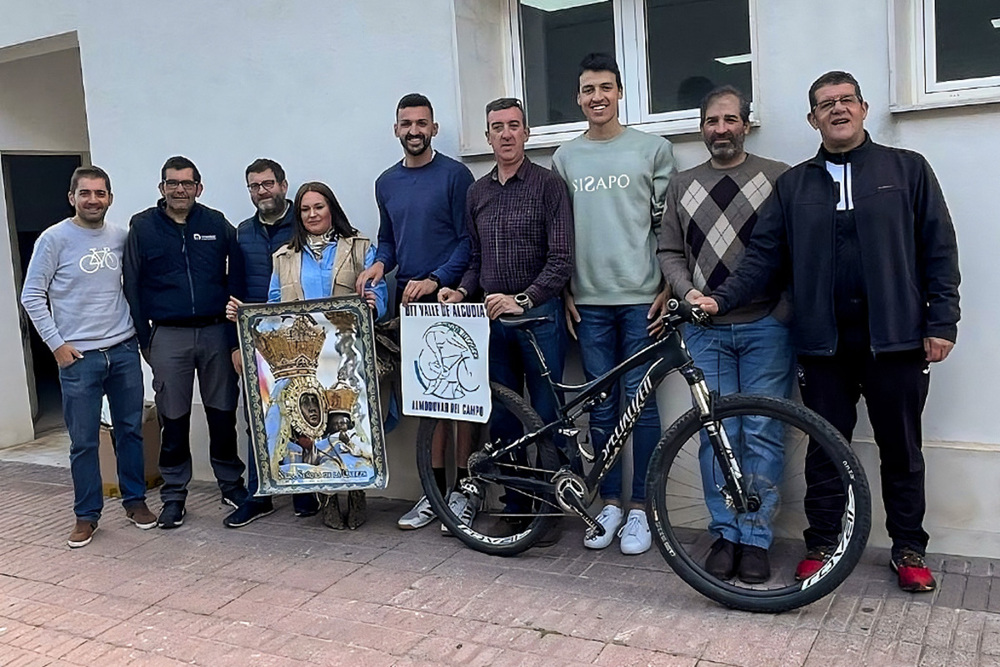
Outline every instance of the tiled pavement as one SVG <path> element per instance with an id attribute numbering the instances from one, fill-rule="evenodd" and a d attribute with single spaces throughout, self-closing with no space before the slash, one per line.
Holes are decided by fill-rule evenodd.
<path id="1" fill-rule="evenodd" d="M 194 486 L 185 526 L 174 531 L 139 531 L 128 523 L 120 506 L 111 500 L 91 546 L 69 551 L 64 542 L 72 523 L 69 470 L 5 461 L 0 470 L 0 665 L 152 665 L 262 666 L 323 665 L 378 666 L 455 665 L 758 666 L 793 665 L 1000 665 L 1000 561 L 931 557 L 942 587 L 932 596 L 915 597 L 898 591 L 887 568 L 887 552 L 873 549 L 839 592 L 805 609 L 779 615 L 754 615 L 726 610 L 699 596 L 668 571 L 657 552 L 629 558 L 612 549 L 597 553 L 583 550 L 577 530 L 566 530 L 559 545 L 508 559 L 491 558 L 462 548 L 456 540 L 442 537 L 436 525 L 406 534 L 396 529 L 395 520 L 408 503 L 371 500 L 368 523 L 356 532 L 331 532 L 315 518 L 295 519 L 283 498 L 278 513 L 235 531 L 220 525 L 226 511 L 210 484 Z"/>

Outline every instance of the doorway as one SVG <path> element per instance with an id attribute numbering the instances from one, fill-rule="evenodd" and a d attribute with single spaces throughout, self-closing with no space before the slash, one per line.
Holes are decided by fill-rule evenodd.
<path id="1" fill-rule="evenodd" d="M 26 270 L 34 249 L 35 241 L 46 228 L 74 214 L 67 197 L 71 175 L 84 161 L 84 156 L 79 154 L 2 154 L 0 158 L 11 240 L 14 278 L 16 293 L 20 294 Z M 21 335 L 28 381 L 29 396 L 36 438 L 49 431 L 64 428 L 57 366 L 51 352 L 41 339 L 23 308 L 19 305 Z"/>

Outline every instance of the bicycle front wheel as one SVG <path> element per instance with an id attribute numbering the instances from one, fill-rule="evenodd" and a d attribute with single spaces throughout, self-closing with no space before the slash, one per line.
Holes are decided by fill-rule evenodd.
<path id="1" fill-rule="evenodd" d="M 726 606 L 753 612 L 780 612 L 812 603 L 833 591 L 850 574 L 863 553 L 871 525 L 871 493 L 862 466 L 840 433 L 816 413 L 786 399 L 736 394 L 715 399 L 715 418 L 720 421 L 741 470 L 741 481 L 757 511 L 737 513 L 722 489 L 725 485 L 697 410 L 688 411 L 664 434 L 652 457 L 647 478 L 647 507 L 657 545 L 670 566 L 687 583 L 706 596 Z M 742 581 L 738 564 L 746 546 L 736 547 L 734 571 L 721 575 L 717 556 L 711 566 L 706 565 L 714 543 L 723 533 L 767 550 L 771 572 L 765 581 L 749 576 Z M 771 453 L 785 461 L 780 479 L 769 480 L 759 471 L 781 469 L 759 463 L 769 452 L 759 441 L 762 427 L 775 443 Z M 797 567 L 808 551 L 803 531 L 810 535 L 810 549 L 822 542 L 824 557 L 807 570 Z"/>
<path id="2" fill-rule="evenodd" d="M 559 459 L 555 445 L 550 438 L 541 438 L 520 447 L 505 457 L 493 457 L 480 451 L 474 452 L 467 463 L 469 477 L 459 482 L 456 489 L 465 497 L 456 504 L 449 503 L 437 486 L 432 467 L 432 441 L 440 420 L 426 418 L 421 420 L 417 440 L 417 465 L 424 492 L 433 510 L 445 528 L 472 549 L 492 555 L 507 556 L 518 554 L 531 547 L 551 529 L 555 517 L 563 514 L 555 502 L 551 482 L 559 467 Z M 492 414 L 486 430 L 488 442 L 499 448 L 527 434 L 541 429 L 545 424 L 523 398 L 505 386 L 491 382 Z"/>

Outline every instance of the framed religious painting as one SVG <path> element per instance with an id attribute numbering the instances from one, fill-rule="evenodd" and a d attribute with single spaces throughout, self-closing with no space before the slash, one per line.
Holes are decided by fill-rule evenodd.
<path id="1" fill-rule="evenodd" d="M 260 483 L 258 495 L 265 495 L 386 488 L 388 473 L 379 403 L 373 323 L 369 307 L 361 297 L 349 296 L 283 303 L 246 305 L 239 309 L 238 327 L 244 386 L 250 422 L 251 442 Z"/>

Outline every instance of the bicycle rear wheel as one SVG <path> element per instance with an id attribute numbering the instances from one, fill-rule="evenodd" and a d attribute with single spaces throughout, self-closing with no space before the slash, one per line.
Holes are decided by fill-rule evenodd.
<path id="1" fill-rule="evenodd" d="M 492 555 L 508 556 L 520 553 L 532 546 L 547 533 L 556 517 L 562 514 L 555 502 L 550 483 L 559 468 L 559 460 L 556 448 L 550 438 L 541 438 L 502 458 L 492 457 L 480 451 L 473 453 L 468 463 L 469 477 L 457 487 L 477 510 L 471 523 L 467 526 L 456 514 L 437 486 L 431 464 L 432 437 L 439 420 L 426 418 L 421 420 L 417 438 L 417 465 L 424 492 L 436 515 L 448 530 L 470 548 Z M 499 447 L 545 426 L 541 419 L 523 398 L 505 386 L 491 382 L 492 412 L 487 428 L 487 441 Z M 540 488 L 528 489 L 524 486 L 536 486 Z"/>
<path id="2" fill-rule="evenodd" d="M 704 595 L 726 606 L 753 612 L 779 612 L 809 604 L 832 592 L 849 575 L 862 555 L 870 530 L 871 497 L 864 470 L 842 436 L 819 415 L 791 401 L 761 396 L 735 395 L 716 399 L 715 415 L 721 422 L 741 468 L 743 484 L 764 503 L 756 514 L 735 515 L 740 526 L 752 533 L 760 527 L 771 525 L 774 535 L 768 551 L 772 574 L 764 583 L 744 584 L 737 575 L 724 581 L 706 572 L 706 560 L 718 534 L 707 530 L 713 518 L 706 505 L 705 493 L 718 493 L 722 483 L 717 467 L 702 465 L 698 455 L 704 444 L 702 423 L 696 410 L 687 411 L 663 436 L 652 457 L 647 478 L 647 506 L 656 543 L 667 562 L 682 579 Z M 744 462 L 742 453 L 748 449 L 743 427 L 748 417 L 774 419 L 783 427 L 779 436 L 784 444 L 784 473 L 779 485 L 755 479 L 752 460 Z M 816 526 L 822 524 L 830 549 L 818 572 L 802 580 L 796 578 L 797 565 L 807 552 L 802 531 L 809 526 L 808 514 Z M 808 460 L 813 491 L 806 497 L 805 467 Z"/>

